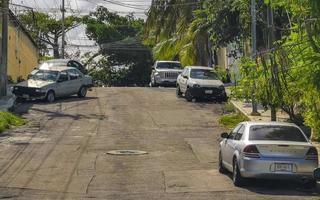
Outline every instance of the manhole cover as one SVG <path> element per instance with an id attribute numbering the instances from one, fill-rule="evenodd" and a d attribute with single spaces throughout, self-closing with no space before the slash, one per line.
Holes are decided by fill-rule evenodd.
<path id="1" fill-rule="evenodd" d="M 143 155 L 148 153 L 146 151 L 132 150 L 115 150 L 107 152 L 107 154 L 114 155 Z"/>

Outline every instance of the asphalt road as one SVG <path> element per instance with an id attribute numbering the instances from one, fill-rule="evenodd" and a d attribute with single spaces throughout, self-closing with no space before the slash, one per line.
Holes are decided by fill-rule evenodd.
<path id="1" fill-rule="evenodd" d="M 217 170 L 218 135 L 225 130 L 218 124 L 218 119 L 221 112 L 222 105 L 205 102 L 195 103 L 188 103 L 183 99 L 176 99 L 174 89 L 162 88 L 96 88 L 84 99 L 73 97 L 59 100 L 53 104 L 48 104 L 41 102 L 27 102 L 18 106 L 16 111 L 22 114 L 29 121 L 28 125 L 8 132 L 2 135 L 0 139 L 0 199 L 117 199 L 121 200 L 132 199 L 142 200 L 159 199 L 195 199 L 199 200 L 216 199 L 317 199 L 320 195 L 319 188 L 315 190 L 305 190 L 300 184 L 284 181 L 250 181 L 246 187 L 240 188 L 234 187 L 229 176 L 219 174 Z M 149 153 L 144 155 L 133 155 L 127 156 L 106 154 L 112 150 L 140 150 Z"/>

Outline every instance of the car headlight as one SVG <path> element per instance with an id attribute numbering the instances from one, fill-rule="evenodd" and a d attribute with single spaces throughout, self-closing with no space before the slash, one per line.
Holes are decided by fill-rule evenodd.
<path id="1" fill-rule="evenodd" d="M 34 90 L 37 92 L 45 92 L 45 90 L 43 89 L 39 89 L 41 88 Z"/>
<path id="2" fill-rule="evenodd" d="M 195 88 L 199 88 L 201 86 L 198 84 L 193 84 L 194 89 Z"/>
<path id="3" fill-rule="evenodd" d="M 155 72 L 154 74 L 155 76 L 159 76 L 160 75 L 159 72 Z"/>

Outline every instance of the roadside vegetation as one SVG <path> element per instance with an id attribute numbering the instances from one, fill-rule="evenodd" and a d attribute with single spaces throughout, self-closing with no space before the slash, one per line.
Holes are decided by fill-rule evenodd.
<path id="1" fill-rule="evenodd" d="M 220 116 L 219 123 L 229 129 L 231 129 L 235 127 L 238 123 L 245 121 L 250 121 L 250 119 L 246 116 L 236 110 L 233 105 L 229 102 L 225 104 L 223 108 L 223 114 L 221 118 Z"/>
<path id="2" fill-rule="evenodd" d="M 24 119 L 12 113 L 8 112 L 0 112 L 0 133 L 8 129 L 24 125 L 27 122 Z"/>

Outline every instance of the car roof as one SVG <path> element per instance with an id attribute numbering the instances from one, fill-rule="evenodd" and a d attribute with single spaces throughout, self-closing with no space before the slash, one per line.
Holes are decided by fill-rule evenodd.
<path id="1" fill-rule="evenodd" d="M 296 127 L 298 126 L 292 123 L 284 122 L 280 122 L 264 121 L 245 121 L 247 122 L 242 122 L 245 124 L 249 126 L 256 125 L 271 125 L 286 126 L 292 126 Z"/>
<path id="2" fill-rule="evenodd" d="M 75 69 L 78 71 L 80 70 L 78 70 L 77 69 L 73 67 L 61 66 L 54 66 L 52 67 L 42 68 L 39 70 L 44 70 L 57 71 L 61 72 L 62 71 L 68 70 Z"/>
<path id="3" fill-rule="evenodd" d="M 195 69 L 200 69 L 213 70 L 213 68 L 204 66 L 186 66 L 186 68 Z"/>
<path id="4" fill-rule="evenodd" d="M 163 61 L 155 61 L 158 63 L 179 63 L 180 65 L 180 62 L 178 61 L 167 61 L 161 60 Z"/>

